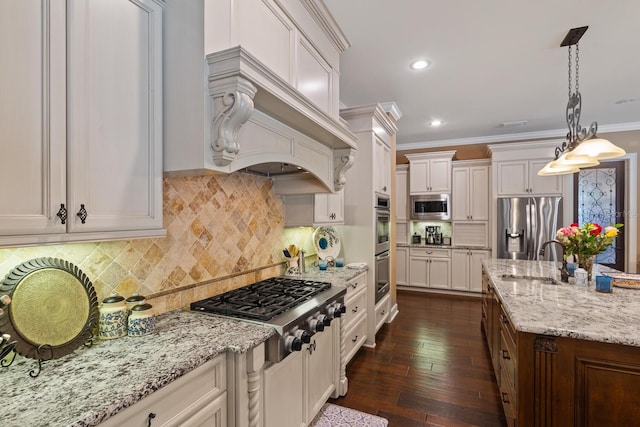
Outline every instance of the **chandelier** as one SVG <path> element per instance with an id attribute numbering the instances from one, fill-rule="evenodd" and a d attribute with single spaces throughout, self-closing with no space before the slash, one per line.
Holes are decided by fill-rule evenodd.
<path id="1" fill-rule="evenodd" d="M 621 148 L 616 146 L 607 140 L 597 137 L 597 122 L 592 122 L 588 129 L 580 126 L 580 116 L 582 108 L 582 99 L 579 89 L 579 40 L 586 31 L 588 26 L 570 29 L 560 46 L 563 47 L 568 46 L 568 101 L 565 114 L 568 131 L 565 141 L 559 146 L 555 148 L 555 158 L 538 172 L 538 176 L 557 175 L 575 173 L 583 168 L 600 165 L 598 161 L 622 156 L 627 153 Z M 575 69 L 575 93 L 572 87 L 572 68 Z M 572 48 L 575 44 L 575 63 L 572 62 Z"/>

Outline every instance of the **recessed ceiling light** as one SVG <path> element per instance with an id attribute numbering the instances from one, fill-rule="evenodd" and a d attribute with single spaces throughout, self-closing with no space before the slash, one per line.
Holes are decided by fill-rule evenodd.
<path id="1" fill-rule="evenodd" d="M 443 121 L 439 120 L 434 120 L 430 122 L 429 121 L 429 126 L 433 127 L 437 127 L 442 125 L 443 123 Z"/>
<path id="2" fill-rule="evenodd" d="M 429 62 L 425 60 L 417 60 L 410 64 L 410 68 L 414 70 L 421 70 L 426 68 L 429 66 Z"/>

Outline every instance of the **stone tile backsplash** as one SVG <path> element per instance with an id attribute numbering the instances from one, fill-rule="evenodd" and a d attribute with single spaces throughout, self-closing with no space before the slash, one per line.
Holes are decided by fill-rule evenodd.
<path id="1" fill-rule="evenodd" d="M 148 296 L 157 313 L 188 306 L 191 301 L 204 298 L 266 278 L 282 274 L 284 257 L 281 250 L 291 243 L 303 246 L 313 253 L 310 228 L 284 229 L 283 200 L 274 194 L 270 179 L 240 173 L 226 175 L 171 178 L 164 179 L 164 226 L 167 230 L 167 237 L 161 238 L 0 249 L 0 274 L 2 278 L 18 264 L 34 258 L 49 257 L 65 259 L 76 265 L 91 279 L 100 300 L 114 291 L 127 297 L 135 292 Z"/>

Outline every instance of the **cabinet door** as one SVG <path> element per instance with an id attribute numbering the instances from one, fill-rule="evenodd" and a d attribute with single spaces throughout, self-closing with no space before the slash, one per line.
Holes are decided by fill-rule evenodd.
<path id="1" fill-rule="evenodd" d="M 374 165 L 373 173 L 374 177 L 374 191 L 385 194 L 390 194 L 390 173 L 391 165 L 390 150 L 384 142 L 376 136 L 374 143 L 373 161 Z"/>
<path id="2" fill-rule="evenodd" d="M 411 286 L 422 287 L 428 287 L 429 258 L 417 257 L 411 257 L 410 260 L 410 274 L 409 272 L 410 284 Z"/>
<path id="3" fill-rule="evenodd" d="M 335 388 L 334 380 L 337 367 L 334 364 L 334 335 L 341 322 L 334 320 L 330 327 L 326 328 L 323 332 L 315 334 L 312 338 L 310 343 L 303 348 L 306 374 L 307 406 L 306 422 L 309 423 L 316 415 L 332 393 Z M 280 425 L 278 424 L 265 424 L 268 425 Z"/>
<path id="4" fill-rule="evenodd" d="M 413 162 L 410 164 L 409 177 L 409 188 L 410 194 L 423 194 L 428 192 L 428 161 L 424 161 L 422 162 Z"/>
<path id="5" fill-rule="evenodd" d="M 548 163 L 549 159 L 544 160 L 533 160 L 529 162 L 529 184 L 530 192 L 535 194 L 554 195 L 562 195 L 562 175 L 548 176 L 538 176 L 537 172 L 541 169 Z"/>
<path id="6" fill-rule="evenodd" d="M 428 283 L 430 288 L 448 289 L 451 287 L 450 278 L 450 258 L 431 258 L 429 265 L 429 278 Z"/>
<path id="7" fill-rule="evenodd" d="M 429 167 L 429 191 L 433 193 L 451 193 L 451 159 L 431 159 Z"/>
<path id="8" fill-rule="evenodd" d="M 469 194 L 469 215 L 471 220 L 478 221 L 485 221 L 489 219 L 489 204 L 490 200 L 489 195 L 489 166 L 482 166 L 480 167 L 471 167 L 469 170 L 469 184 L 468 188 Z"/>
<path id="9" fill-rule="evenodd" d="M 528 194 L 528 161 L 506 161 L 506 162 L 497 162 L 497 177 L 498 181 L 497 190 L 498 196 L 505 195 L 511 195 Z"/>
<path id="10" fill-rule="evenodd" d="M 474 250 L 470 252 L 469 261 L 469 290 L 473 292 L 482 292 L 482 260 L 489 258 L 489 251 L 480 251 Z"/>
<path id="11" fill-rule="evenodd" d="M 452 267 L 451 272 L 451 289 L 456 290 L 465 291 L 469 290 L 469 250 L 457 250 L 455 249 L 451 251 L 451 263 Z"/>
<path id="12" fill-rule="evenodd" d="M 470 188 L 469 176 L 470 172 L 469 168 L 454 168 L 452 171 L 452 197 L 451 201 L 452 205 L 452 220 L 457 221 L 465 221 L 470 220 L 470 210 L 469 205 L 471 189 Z"/>
<path id="13" fill-rule="evenodd" d="M 344 223 L 344 190 L 340 190 L 339 192 L 333 193 L 318 193 L 314 195 L 314 224 L 319 224 Z"/>
<path id="14" fill-rule="evenodd" d="M 278 363 L 270 366 L 264 370 L 264 426 L 299 427 L 304 424 L 303 407 L 303 352 L 294 352 Z"/>
<path id="15" fill-rule="evenodd" d="M 68 198 L 70 214 L 69 232 L 158 229 L 162 226 L 162 7 L 154 0 L 141 0 L 134 2 L 127 0 L 68 0 L 68 102 Z M 88 214 L 85 224 L 76 215 L 83 204 Z"/>
<path id="16" fill-rule="evenodd" d="M 401 170 L 396 172 L 396 221 L 399 222 L 407 221 L 409 216 L 408 211 L 409 206 L 408 203 L 408 170 Z"/>
<path id="17" fill-rule="evenodd" d="M 396 286 L 406 286 L 409 284 L 408 267 L 408 248 L 402 247 L 396 247 Z"/>
<path id="18" fill-rule="evenodd" d="M 65 13 L 64 2 L 49 2 L 47 8 L 41 0 L 0 1 L 0 40 L 0 68 L 2 75 L 0 82 L 0 134 L 2 139 L 0 161 L 0 236 L 24 234 L 65 233 L 66 228 L 56 216 L 61 203 L 66 204 L 65 148 L 66 136 Z"/>

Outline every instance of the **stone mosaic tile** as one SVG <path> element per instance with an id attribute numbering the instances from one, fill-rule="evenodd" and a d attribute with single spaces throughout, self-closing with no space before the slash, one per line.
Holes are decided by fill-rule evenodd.
<path id="1" fill-rule="evenodd" d="M 224 292 L 266 278 L 282 274 L 283 248 L 292 242 L 308 249 L 308 255 L 312 254 L 311 236 L 313 229 L 284 233 L 283 200 L 272 192 L 272 184 L 269 179 L 241 173 L 226 175 L 170 178 L 164 180 L 163 222 L 168 234 L 166 238 L 84 243 L 0 249 L 0 276 L 4 277 L 15 266 L 27 260 L 39 257 L 54 257 L 68 260 L 79 267 L 92 281 L 100 300 L 115 290 L 126 297 L 135 292 L 145 295 L 158 313 L 188 306 L 191 301 Z M 291 239 L 295 235 L 301 242 L 297 243 Z"/>

